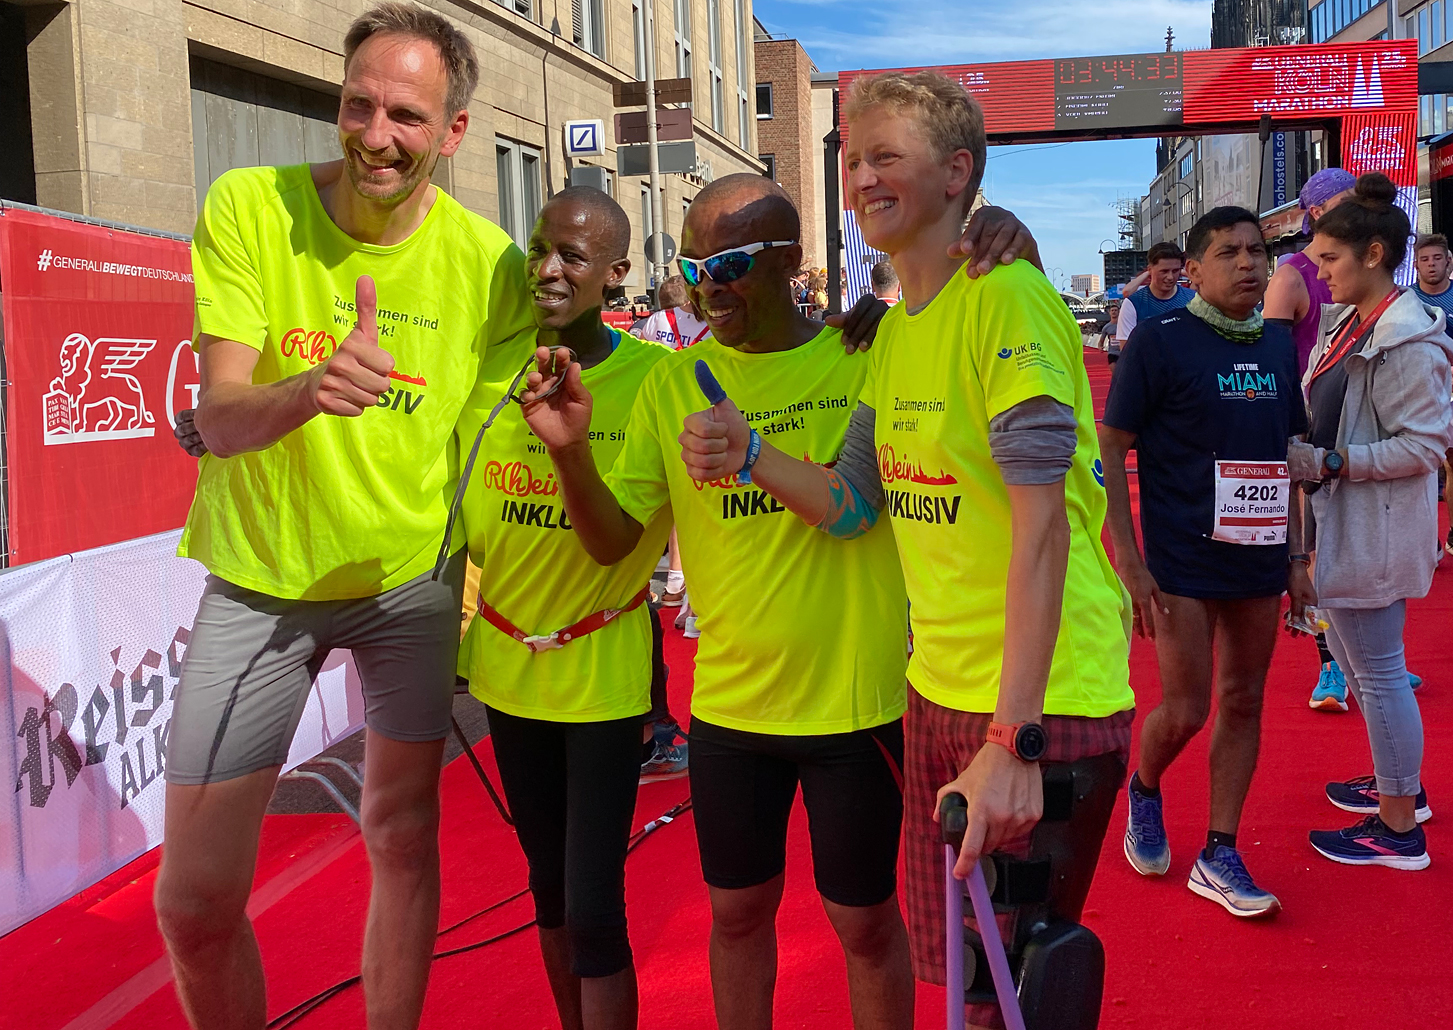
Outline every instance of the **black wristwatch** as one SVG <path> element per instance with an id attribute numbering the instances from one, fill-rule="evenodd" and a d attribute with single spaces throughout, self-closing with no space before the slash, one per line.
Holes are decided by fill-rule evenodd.
<path id="1" fill-rule="evenodd" d="M 1325 451 L 1322 468 L 1324 481 L 1339 478 L 1344 466 L 1344 459 L 1338 451 L 1329 449 Z"/>

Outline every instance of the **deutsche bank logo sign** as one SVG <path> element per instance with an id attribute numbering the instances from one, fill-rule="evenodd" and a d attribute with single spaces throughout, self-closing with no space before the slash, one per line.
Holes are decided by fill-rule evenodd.
<path id="1" fill-rule="evenodd" d="M 605 152 L 603 120 L 599 119 L 565 121 L 565 152 L 567 157 L 574 158 L 603 156 Z"/>

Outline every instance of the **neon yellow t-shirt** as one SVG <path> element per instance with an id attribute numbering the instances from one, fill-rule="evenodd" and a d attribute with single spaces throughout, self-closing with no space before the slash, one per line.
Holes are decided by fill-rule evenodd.
<path id="1" fill-rule="evenodd" d="M 873 727 L 896 719 L 905 711 L 906 601 L 891 532 L 885 523 L 856 540 L 839 541 L 806 524 L 759 488 L 727 480 L 704 484 L 692 480 L 680 458 L 678 438 L 686 415 L 708 407 L 693 373 L 696 360 L 706 360 L 725 390 L 763 437 L 789 454 L 824 463 L 837 459 L 868 364 L 864 356 L 845 354 L 838 330 L 827 329 L 803 346 L 785 352 L 750 354 L 729 349 L 712 338 L 668 355 L 648 374 L 633 411 L 625 445 L 606 479 L 626 513 L 646 525 L 668 506 L 674 514 L 682 557 L 701 634 L 692 697 L 692 715 L 726 728 L 780 735 L 832 734 Z"/>
<path id="2" fill-rule="evenodd" d="M 614 566 L 601 567 L 584 550 L 566 517 L 549 456 L 530 430 L 518 405 L 508 404 L 484 436 L 462 509 L 471 557 L 480 568 L 483 599 L 526 635 L 548 635 L 601 610 L 623 607 L 646 583 L 664 550 L 671 525 L 668 510 L 650 522 L 633 552 Z M 537 654 L 481 617 L 473 618 L 461 650 L 460 667 L 477 699 L 514 716 L 560 722 L 604 721 L 645 714 L 650 708 L 651 638 L 648 609 L 643 605 L 590 634 Z M 610 468 L 625 441 L 629 416 L 644 377 L 670 350 L 622 333 L 611 357 L 583 372 L 582 379 L 592 395 L 591 450 L 599 468 Z M 536 345 L 533 333 L 491 353 L 479 386 L 465 408 L 458 427 L 461 456 L 466 456 L 480 426 Z"/>
<path id="3" fill-rule="evenodd" d="M 914 649 L 908 676 L 917 691 L 939 705 L 966 712 L 992 713 L 998 696 L 1005 636 L 1005 596 L 1012 537 L 1008 494 L 989 448 L 989 420 L 1022 401 L 1045 395 L 1075 409 L 1078 444 L 1065 484 L 1071 543 L 1061 622 L 1044 705 L 1045 714 L 1102 717 L 1133 706 L 1128 679 L 1128 599 L 1101 542 L 1106 503 L 1093 408 L 1076 325 L 1057 292 L 1029 262 L 1020 261 L 974 280 L 957 273 L 933 301 L 915 316 L 900 304 L 885 316 L 870 354 L 872 369 L 861 399 L 875 410 L 878 462 L 912 607 Z"/>
<path id="4" fill-rule="evenodd" d="M 281 598 L 323 600 L 374 596 L 432 569 L 458 475 L 453 428 L 475 382 L 486 349 L 532 326 L 520 252 L 499 228 L 469 212 L 440 190 L 420 227 L 399 245 L 361 244 L 340 230 L 323 208 L 307 165 L 238 169 L 225 173 L 209 189 L 193 240 L 197 332 L 239 342 L 261 351 L 252 382 L 269 384 L 304 372 L 328 358 L 353 327 L 356 280 L 366 273 L 377 283 L 379 344 L 395 358 L 392 388 L 373 409 L 356 418 L 319 415 L 264 450 L 222 459 L 207 454 L 199 463 L 198 485 L 179 549 L 228 582 Z"/>

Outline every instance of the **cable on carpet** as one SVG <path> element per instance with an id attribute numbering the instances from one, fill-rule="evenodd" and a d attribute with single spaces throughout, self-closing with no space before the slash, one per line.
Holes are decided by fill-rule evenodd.
<path id="1" fill-rule="evenodd" d="M 270 1020 L 266 1025 L 268 1030 L 286 1030 L 343 992 L 361 983 L 362 975 L 354 975 L 323 990 Z M 656 831 L 669 824 L 692 808 L 692 801 L 690 796 L 645 825 L 628 839 L 627 856 Z M 431 959 L 435 961 L 475 951 L 518 935 L 534 926 L 536 921 L 532 919 L 511 929 L 474 943 L 434 953 Z M 526 888 L 438 931 L 441 937 L 528 894 Z"/>

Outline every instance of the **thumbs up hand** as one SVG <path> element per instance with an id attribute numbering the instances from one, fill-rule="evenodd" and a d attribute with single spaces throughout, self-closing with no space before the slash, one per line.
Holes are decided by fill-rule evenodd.
<path id="1" fill-rule="evenodd" d="M 378 346 L 376 286 L 370 276 L 360 276 L 356 286 L 356 324 L 329 359 L 310 372 L 313 403 L 320 413 L 356 418 L 375 404 L 390 388 L 389 373 L 396 367 L 392 356 Z"/>
<path id="2" fill-rule="evenodd" d="M 724 479 L 739 472 L 745 464 L 750 437 L 750 428 L 744 416 L 721 388 L 703 361 L 697 361 L 697 376 L 706 398 L 713 403 L 710 408 L 691 414 L 685 419 L 683 431 L 678 438 L 682 448 L 682 459 L 690 475 L 698 481 L 709 482 Z"/>

